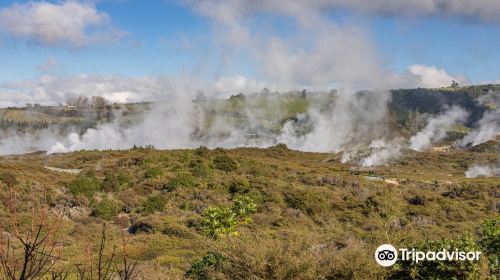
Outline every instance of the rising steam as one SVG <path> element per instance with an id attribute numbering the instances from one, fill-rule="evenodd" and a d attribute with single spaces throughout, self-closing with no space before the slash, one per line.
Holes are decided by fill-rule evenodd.
<path id="1" fill-rule="evenodd" d="M 500 93 L 493 91 L 491 91 L 487 94 L 480 96 L 476 101 L 489 109 L 483 115 L 481 119 L 476 123 L 474 129 L 459 142 L 458 146 L 462 147 L 473 146 L 481 144 L 494 139 L 500 134 Z"/>
<path id="2" fill-rule="evenodd" d="M 421 151 L 430 147 L 435 143 L 445 138 L 449 130 L 454 126 L 461 122 L 465 121 L 468 115 L 468 113 L 463 109 L 457 106 L 453 106 L 446 111 L 433 118 L 429 119 L 427 126 L 421 131 L 414 136 L 410 138 L 410 149 L 418 151 Z"/>
<path id="3" fill-rule="evenodd" d="M 469 167 L 467 171 L 466 170 L 465 175 L 467 178 L 486 177 L 493 177 L 500 176 L 500 165 L 495 166 L 491 165 L 474 165 Z"/>

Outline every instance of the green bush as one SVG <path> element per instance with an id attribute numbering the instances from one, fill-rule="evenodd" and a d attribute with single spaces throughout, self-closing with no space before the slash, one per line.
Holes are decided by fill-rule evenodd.
<path id="1" fill-rule="evenodd" d="M 310 188 L 306 189 L 292 189 L 288 190 L 285 194 L 285 201 L 290 208 L 298 209 L 311 216 L 319 215 L 327 211 L 330 207 L 329 195 L 330 195 L 329 191 L 324 189 L 316 188 Z"/>
<path id="2" fill-rule="evenodd" d="M 280 143 L 270 148 L 272 149 L 272 150 L 277 152 L 280 153 L 284 153 L 288 151 L 289 150 L 287 145 L 282 143 Z"/>
<path id="3" fill-rule="evenodd" d="M 171 237 L 183 238 L 184 239 L 189 239 L 193 238 L 193 234 L 187 229 L 185 225 L 181 225 L 171 222 L 170 223 L 166 223 L 163 227 L 161 231 L 161 233 Z"/>
<path id="4" fill-rule="evenodd" d="M 480 238 L 478 241 L 479 245 L 488 258 L 491 273 L 494 275 L 500 275 L 500 216 L 493 219 L 487 220 L 482 223 L 480 227 Z"/>
<path id="5" fill-rule="evenodd" d="M 156 196 L 151 196 L 146 199 L 147 200 L 143 202 L 142 207 L 142 212 L 145 214 L 152 214 L 156 212 L 160 212 L 163 211 L 167 201 L 166 200 L 163 196 L 159 195 L 154 195 Z"/>
<path id="6" fill-rule="evenodd" d="M 394 266 L 394 270 L 391 279 L 478 279 L 482 274 L 480 261 L 422 261 L 417 263 L 412 261 L 403 261 L 399 260 Z M 414 248 L 418 251 L 440 251 L 444 249 L 451 251 L 457 250 L 466 252 L 473 251 L 481 251 L 481 249 L 476 243 L 470 234 L 466 234 L 455 239 L 427 240 L 420 242 L 408 247 L 409 248 Z"/>
<path id="7" fill-rule="evenodd" d="M 121 172 L 117 173 L 111 172 L 107 172 L 103 181 L 102 186 L 103 190 L 107 192 L 114 192 L 123 190 L 130 182 L 130 180 L 127 175 Z"/>
<path id="8" fill-rule="evenodd" d="M 237 227 L 241 224 L 245 224 L 251 222 L 250 215 L 256 212 L 257 205 L 249 197 L 243 196 L 238 196 L 233 201 L 233 205 L 230 207 L 219 206 L 215 207 L 211 206 L 204 211 L 202 215 L 201 225 L 206 234 L 210 237 L 216 239 L 228 235 L 238 235 Z"/>
<path id="9" fill-rule="evenodd" d="M 199 146 L 201 147 L 196 148 L 194 151 L 195 154 L 199 156 L 205 156 L 209 154 L 210 152 L 210 150 L 208 148 L 204 146 Z"/>
<path id="10" fill-rule="evenodd" d="M 417 195 L 413 197 L 412 196 L 409 200 L 408 198 L 408 203 L 412 205 L 417 205 L 422 206 L 426 205 L 427 202 L 424 196 Z"/>
<path id="11" fill-rule="evenodd" d="M 235 171 L 238 169 L 238 165 L 237 162 L 228 156 L 226 155 L 220 155 L 216 157 L 215 157 L 213 161 L 214 167 L 220 170 L 228 172 Z"/>
<path id="12" fill-rule="evenodd" d="M 210 275 L 219 271 L 223 264 L 226 258 L 220 254 L 216 252 L 209 252 L 204 256 L 197 260 L 193 261 L 190 267 L 185 274 L 185 278 L 190 279 L 204 280 L 208 280 L 215 279 Z"/>
<path id="13" fill-rule="evenodd" d="M 169 181 L 166 185 L 166 190 L 168 191 L 172 191 L 176 189 L 178 187 L 192 187 L 197 186 L 197 183 L 195 179 L 190 173 L 186 172 L 182 172 L 178 173 L 171 179 Z"/>
<path id="14" fill-rule="evenodd" d="M 73 180 L 68 185 L 69 192 L 75 196 L 81 195 L 85 195 L 89 199 L 93 197 L 95 193 L 101 191 L 102 187 L 100 181 L 96 177 L 94 171 L 88 171 L 88 172 L 80 174 Z"/>
<path id="15" fill-rule="evenodd" d="M 10 187 L 11 187 L 18 184 L 18 181 L 16 176 L 13 172 L 5 171 L 1 173 L 0 174 L 0 181 Z"/>
<path id="16" fill-rule="evenodd" d="M 96 204 L 94 206 L 92 210 L 92 216 L 98 217 L 103 219 L 106 220 L 110 220 L 114 218 L 119 212 L 120 211 L 120 207 L 118 203 L 105 197 L 103 199 Z"/>
<path id="17" fill-rule="evenodd" d="M 128 232 L 131 234 L 139 234 L 143 233 L 147 234 L 151 234 L 155 233 L 155 229 L 153 225 L 149 222 L 145 221 L 134 222 L 128 229 Z"/>
<path id="18" fill-rule="evenodd" d="M 164 172 L 163 171 L 161 168 L 157 167 L 153 167 L 146 170 L 144 174 L 144 177 L 149 179 L 158 178 L 162 176 Z"/>
<path id="19" fill-rule="evenodd" d="M 215 239 L 222 237 L 226 235 L 238 235 L 237 228 L 238 222 L 236 213 L 231 210 L 233 209 L 226 207 L 213 207 L 209 207 L 203 212 L 201 224 L 206 234 L 210 237 Z"/>
<path id="20" fill-rule="evenodd" d="M 229 192 L 232 194 L 238 194 L 236 193 L 243 194 L 248 193 L 250 190 L 250 184 L 248 180 L 244 177 L 240 177 L 233 179 L 230 183 L 229 188 Z"/>
<path id="21" fill-rule="evenodd" d="M 257 205 L 252 199 L 247 196 L 238 196 L 233 199 L 233 202 L 232 211 L 236 213 L 237 217 L 239 217 L 244 223 L 248 223 L 252 221 L 251 220 L 250 215 L 255 213 L 257 210 Z"/>
<path id="22" fill-rule="evenodd" d="M 189 165 L 190 170 L 192 175 L 198 178 L 206 178 L 210 176 L 212 172 L 212 171 L 206 161 L 199 158 L 191 161 Z"/>

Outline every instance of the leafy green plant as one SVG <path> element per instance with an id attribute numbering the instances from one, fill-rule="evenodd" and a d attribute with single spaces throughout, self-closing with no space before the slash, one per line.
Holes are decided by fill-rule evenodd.
<path id="1" fill-rule="evenodd" d="M 222 267 L 223 263 L 226 259 L 224 256 L 216 252 L 209 252 L 204 256 L 197 260 L 193 261 L 189 269 L 185 272 L 185 277 L 189 279 L 205 280 L 209 280 L 214 279 L 210 275 L 217 271 Z"/>
<path id="2" fill-rule="evenodd" d="M 237 229 L 238 222 L 236 213 L 231 210 L 233 209 L 226 207 L 215 207 L 211 206 L 204 211 L 202 215 L 202 221 L 201 223 L 204 230 L 207 235 L 214 239 L 228 235 L 238 235 Z"/>
<path id="3" fill-rule="evenodd" d="M 233 205 L 231 209 L 242 221 L 244 223 L 249 223 L 252 221 L 250 217 L 250 215 L 255 213 L 257 210 L 257 205 L 250 197 L 246 196 L 238 196 L 233 199 Z"/>
<path id="4" fill-rule="evenodd" d="M 146 214 L 150 214 L 163 211 L 164 208 L 166 204 L 166 200 L 163 196 L 159 195 L 154 195 L 156 196 L 151 196 L 146 199 L 147 200 L 143 202 L 142 207 L 142 213 Z"/>
<path id="5" fill-rule="evenodd" d="M 223 171 L 230 172 L 238 170 L 238 166 L 237 162 L 230 157 L 226 155 L 220 155 L 216 157 L 215 157 L 213 161 L 214 166 L 218 169 Z"/>
<path id="6" fill-rule="evenodd" d="M 68 184 L 68 189 L 70 193 L 76 196 L 80 195 L 84 195 L 88 198 L 92 198 L 95 193 L 101 191 L 102 187 L 100 181 L 96 177 L 94 171 L 89 171 L 79 175 L 73 180 Z"/>
<path id="7" fill-rule="evenodd" d="M 106 197 L 103 198 L 103 199 L 93 206 L 92 213 L 93 216 L 101 218 L 105 220 L 110 220 L 114 218 L 119 212 L 120 211 L 120 207 L 118 203 Z"/>
<path id="8" fill-rule="evenodd" d="M 495 275 L 500 275 L 500 215 L 499 217 L 487 220 L 482 223 L 480 227 L 481 234 L 478 243 L 481 248 L 488 258 L 491 273 Z"/>
<path id="9" fill-rule="evenodd" d="M 207 208 L 202 215 L 201 225 L 206 234 L 210 237 L 216 239 L 228 235 L 238 235 L 237 227 L 241 224 L 246 224 L 252 222 L 250 215 L 256 212 L 257 205 L 253 201 L 253 200 L 246 196 L 238 196 L 233 200 L 233 204 L 231 207 L 217 206 L 216 207 L 212 206 Z"/>

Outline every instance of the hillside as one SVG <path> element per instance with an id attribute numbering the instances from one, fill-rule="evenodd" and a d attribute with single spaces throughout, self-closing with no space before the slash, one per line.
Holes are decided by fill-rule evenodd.
<path id="1" fill-rule="evenodd" d="M 298 114 L 306 113 L 311 104 L 316 102 L 328 104 L 334 101 L 336 93 L 314 92 L 304 91 L 281 93 L 252 94 L 248 96 L 240 95 L 234 95 L 227 99 L 213 99 L 206 101 L 196 102 L 207 112 L 206 126 L 212 125 L 213 118 L 218 117 L 226 118 L 231 123 L 244 123 L 248 117 L 248 112 L 258 113 L 262 126 L 268 129 L 280 129 L 287 120 L 296 119 Z M 139 118 L 152 107 L 155 103 L 135 103 L 131 104 L 113 104 L 100 109 L 90 107 L 80 108 L 50 106 L 46 107 L 42 106 L 21 108 L 6 108 L 0 109 L 0 129 L 5 129 L 11 127 L 26 127 L 45 128 L 51 125 L 63 125 L 77 128 L 94 127 L 99 123 L 108 122 L 118 118 L 120 121 L 135 120 Z M 479 103 L 478 98 L 500 89 L 500 85 L 479 85 L 462 87 L 431 89 L 420 88 L 416 89 L 391 89 L 391 101 L 388 107 L 400 123 L 404 123 L 407 119 L 409 112 L 416 111 L 423 113 L 436 114 L 442 110 L 444 106 L 458 105 L 468 110 L 471 114 L 467 122 L 468 126 L 481 118 L 482 114 L 488 107 Z M 370 92 L 362 91 L 357 94 L 364 94 Z"/>
<path id="2" fill-rule="evenodd" d="M 494 164 L 498 159 L 498 153 L 490 149 L 429 151 L 421 153 L 406 150 L 403 158 L 392 164 L 368 169 L 340 163 L 331 154 L 307 153 L 289 150 L 283 144 L 267 149 L 243 148 L 229 150 L 200 148 L 192 150 L 175 150 L 165 151 L 139 148 L 121 151 L 89 151 L 48 155 L 39 153 L 16 156 L 0 157 L 0 184 L 3 189 L 2 225 L 7 231 L 13 216 L 6 211 L 9 189 L 16 193 L 20 217 L 29 213 L 26 202 L 32 200 L 30 193 L 36 193 L 40 202 L 48 204 L 51 220 L 62 214 L 56 240 L 63 258 L 56 267 L 70 271 L 70 279 L 76 275 L 75 264 L 85 263 L 85 247 L 90 244 L 97 252 L 102 224 L 107 223 L 107 245 L 104 256 L 110 257 L 112 245 L 121 246 L 120 228 L 126 228 L 127 252 L 131 260 L 139 260 L 138 268 L 144 279 L 179 279 L 185 276 L 195 279 L 299 279 L 408 279 L 414 271 L 425 274 L 426 265 L 412 266 L 402 263 L 389 269 L 378 266 L 373 259 L 374 248 L 385 242 L 399 246 L 419 246 L 419 242 L 445 238 L 455 240 L 478 240 L 485 234 L 477 229 L 485 220 L 498 218 L 500 209 L 500 177 L 466 179 L 463 174 L 471 162 Z M 498 267 L 490 271 L 485 257 L 481 262 L 451 269 L 446 275 L 471 275 L 486 277 Z M 229 223 L 221 212 L 240 209 L 244 219 Z M 220 219 L 230 224 L 213 224 Z"/>

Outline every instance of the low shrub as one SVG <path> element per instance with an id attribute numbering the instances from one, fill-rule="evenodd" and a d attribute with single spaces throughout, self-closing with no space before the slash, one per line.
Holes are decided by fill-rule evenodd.
<path id="1" fill-rule="evenodd" d="M 102 187 L 100 181 L 96 177 L 94 171 L 90 171 L 78 175 L 75 179 L 70 182 L 68 186 L 68 189 L 70 193 L 76 196 L 83 195 L 90 199 L 94 196 L 95 193 L 101 191 Z"/>
<path id="2" fill-rule="evenodd" d="M 201 146 L 197 148 L 194 151 L 195 154 L 199 156 L 205 156 L 209 154 L 210 152 L 210 150 L 205 146 Z"/>
<path id="3" fill-rule="evenodd" d="M 244 223 L 248 223 L 252 221 L 251 220 L 250 215 L 255 213 L 257 210 L 257 205 L 250 197 L 246 196 L 238 196 L 233 199 L 233 205 L 231 209 Z"/>
<path id="4" fill-rule="evenodd" d="M 213 161 L 214 166 L 218 169 L 223 171 L 230 172 L 238 170 L 238 166 L 237 162 L 230 157 L 226 155 L 220 155 L 216 157 L 215 157 Z"/>
<path id="5" fill-rule="evenodd" d="M 246 178 L 242 177 L 240 177 L 233 179 L 230 183 L 229 188 L 229 192 L 232 194 L 238 194 L 236 193 L 243 194 L 248 193 L 250 190 L 250 184 L 248 180 Z"/>
<path id="6" fill-rule="evenodd" d="M 191 161 L 189 165 L 190 171 L 193 176 L 199 178 L 206 178 L 210 176 L 212 172 L 211 168 L 209 166 L 206 162 L 206 161 L 199 158 Z"/>
<path id="7" fill-rule="evenodd" d="M 222 237 L 226 235 L 238 235 L 237 229 L 238 221 L 236 213 L 231 210 L 231 208 L 225 207 L 209 207 L 202 213 L 202 219 L 201 223 L 204 230 L 206 234 L 210 237 L 215 239 Z"/>
<path id="8" fill-rule="evenodd" d="M 490 219 L 483 222 L 480 227 L 480 237 L 478 241 L 479 245 L 487 256 L 489 262 L 490 272 L 494 275 L 500 276 L 500 215 L 496 218 Z"/>
<path id="9" fill-rule="evenodd" d="M 326 212 L 331 206 L 329 201 L 330 191 L 324 189 L 314 188 L 309 188 L 307 189 L 292 189 L 288 190 L 285 194 L 285 201 L 290 208 L 301 210 L 311 216 L 314 216 Z"/>
<path id="10" fill-rule="evenodd" d="M 215 273 L 220 270 L 221 267 L 226 258 L 220 254 L 216 252 L 209 252 L 204 256 L 197 260 L 193 261 L 190 267 L 186 272 L 184 276 L 188 279 L 208 280 L 213 279 L 212 276 Z"/>
<path id="11" fill-rule="evenodd" d="M 186 227 L 186 226 L 173 223 L 166 223 L 162 229 L 161 232 L 166 235 L 172 237 L 182 238 L 185 239 L 189 239 L 193 237 L 193 234 Z"/>
<path id="12" fill-rule="evenodd" d="M 131 234 L 138 234 L 142 233 L 151 234 L 155 232 L 153 225 L 149 224 L 151 223 L 143 222 L 137 222 L 133 224 L 128 228 L 128 232 Z"/>
<path id="13" fill-rule="evenodd" d="M 105 197 L 103 199 L 96 204 L 94 206 L 92 210 L 92 216 L 93 216 L 106 220 L 111 220 L 119 213 L 120 209 L 120 207 L 118 203 Z"/>
<path id="14" fill-rule="evenodd" d="M 179 172 L 172 178 L 169 181 L 164 188 L 168 191 L 172 191 L 179 187 L 192 187 L 197 186 L 197 183 L 195 179 L 190 173 L 186 172 Z"/>
<path id="15" fill-rule="evenodd" d="M 164 173 L 162 169 L 158 167 L 154 167 L 147 169 L 144 174 L 144 178 L 152 179 L 161 177 L 163 174 Z"/>
<path id="16" fill-rule="evenodd" d="M 146 199 L 142 204 L 142 207 L 141 212 L 145 214 L 152 214 L 156 212 L 162 212 L 166 204 L 166 200 L 163 196 L 159 195 L 154 195 L 156 196 L 151 196 Z"/>
<path id="17" fill-rule="evenodd" d="M 233 204 L 231 207 L 217 206 L 218 207 L 211 206 L 204 211 L 202 215 L 201 226 L 206 234 L 210 237 L 216 239 L 228 235 L 238 235 L 237 227 L 241 224 L 246 224 L 252 221 L 250 215 L 256 212 L 257 206 L 253 201 L 253 200 L 246 196 L 238 196 L 233 199 Z"/>
<path id="18" fill-rule="evenodd" d="M 424 196 L 417 195 L 413 197 L 412 196 L 409 200 L 408 198 L 408 203 L 412 205 L 415 205 L 424 206 L 427 202 Z"/>
<path id="19" fill-rule="evenodd" d="M 103 181 L 102 186 L 103 190 L 107 192 L 113 192 L 120 191 L 124 189 L 129 185 L 130 181 L 130 180 L 127 175 L 121 172 L 117 173 L 111 172 L 107 172 Z"/>
<path id="20" fill-rule="evenodd" d="M 9 187 L 11 187 L 18 184 L 18 181 L 16 176 L 13 172 L 5 171 L 1 173 L 0 174 L 0 182 L 4 183 L 5 184 Z"/>
<path id="21" fill-rule="evenodd" d="M 448 191 L 442 193 L 443 197 L 456 198 L 460 198 L 470 200 L 477 199 L 481 199 L 482 195 L 480 191 L 473 187 L 467 186 L 457 186 L 459 187 L 454 187 L 452 188 Z"/>

